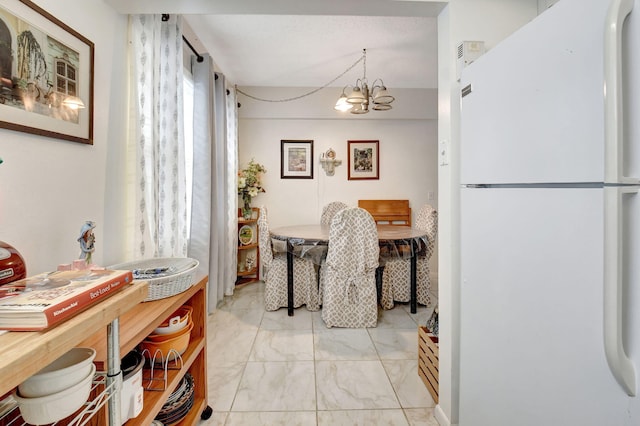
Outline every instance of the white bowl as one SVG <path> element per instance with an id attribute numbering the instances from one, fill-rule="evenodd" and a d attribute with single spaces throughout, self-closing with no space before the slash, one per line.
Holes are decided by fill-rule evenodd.
<path id="1" fill-rule="evenodd" d="M 60 392 L 77 384 L 85 379 L 91 370 L 96 353 L 95 349 L 91 348 L 73 348 L 18 386 L 19 394 L 23 397 L 31 398 L 40 397 Z"/>
<path id="2" fill-rule="evenodd" d="M 185 317 L 181 318 L 177 316 L 170 319 L 168 325 L 159 327 L 155 329 L 153 333 L 158 335 L 169 334 L 180 331 L 185 328 L 188 324 L 189 317 Z"/>
<path id="3" fill-rule="evenodd" d="M 27 423 L 35 425 L 41 425 L 53 423 L 71 415 L 79 409 L 88 399 L 92 387 L 92 383 L 96 369 L 95 365 L 91 362 L 91 369 L 85 378 L 75 385 L 57 393 L 41 397 L 31 398 L 26 398 L 20 395 L 19 391 L 13 395 L 18 403 L 19 409 L 22 417 Z"/>
<path id="4" fill-rule="evenodd" d="M 193 309 L 189 306 L 185 305 L 177 310 L 166 320 L 158 327 L 154 330 L 153 334 L 161 335 L 166 334 L 171 334 L 179 331 L 185 328 L 188 324 L 190 320 Z"/>

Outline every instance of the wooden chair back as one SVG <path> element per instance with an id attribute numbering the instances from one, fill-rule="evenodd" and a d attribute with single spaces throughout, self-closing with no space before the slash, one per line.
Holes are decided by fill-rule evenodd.
<path id="1" fill-rule="evenodd" d="M 358 207 L 365 209 L 372 215 L 377 225 L 378 224 L 385 224 L 396 225 L 411 226 L 411 209 L 409 206 L 409 200 L 358 200 Z"/>

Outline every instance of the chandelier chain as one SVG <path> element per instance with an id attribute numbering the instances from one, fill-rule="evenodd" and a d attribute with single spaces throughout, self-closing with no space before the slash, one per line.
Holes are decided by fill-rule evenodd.
<path id="1" fill-rule="evenodd" d="M 363 49 L 363 76 L 364 82 L 367 82 L 366 75 L 366 49 Z"/>
<path id="2" fill-rule="evenodd" d="M 311 95 L 327 87 L 336 81 L 347 73 L 351 70 L 358 64 L 363 61 L 365 66 L 365 77 L 366 75 L 366 49 L 362 56 L 355 62 L 344 71 L 340 74 L 324 85 L 301 95 L 293 97 L 281 99 L 267 99 L 254 96 L 247 93 L 239 89 L 237 85 L 235 85 L 236 92 L 255 100 L 265 102 L 287 102 L 297 100 Z"/>

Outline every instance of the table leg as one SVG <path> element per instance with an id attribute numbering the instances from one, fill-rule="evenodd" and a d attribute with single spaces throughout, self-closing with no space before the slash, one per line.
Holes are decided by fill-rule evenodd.
<path id="1" fill-rule="evenodd" d="M 294 258 L 293 251 L 293 247 L 289 239 L 287 239 L 287 283 L 288 307 L 287 305 L 288 312 L 288 316 L 294 316 L 294 292 L 293 283 L 294 277 L 293 268 Z"/>
<path id="2" fill-rule="evenodd" d="M 410 283 L 410 288 L 411 292 L 410 299 L 410 305 L 411 313 L 414 314 L 417 312 L 417 249 L 417 243 L 412 239 L 411 246 L 411 260 Z"/>
<path id="3" fill-rule="evenodd" d="M 384 267 L 379 266 L 377 269 L 376 267 L 375 276 L 377 295 L 377 301 L 379 305 L 382 297 L 382 280 Z"/>

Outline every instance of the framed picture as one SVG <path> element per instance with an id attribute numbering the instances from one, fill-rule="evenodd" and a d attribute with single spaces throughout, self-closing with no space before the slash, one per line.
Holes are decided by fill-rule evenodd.
<path id="1" fill-rule="evenodd" d="M 313 140 L 281 140 L 281 179 L 313 179 Z"/>
<path id="2" fill-rule="evenodd" d="M 74 30 L 29 0 L 6 0 L 0 6 L 0 127 L 23 132 L 87 144 L 93 144 L 94 44 Z"/>
<path id="3" fill-rule="evenodd" d="M 375 140 L 358 141 L 348 140 L 348 180 L 374 180 L 379 179 L 379 141 Z"/>

